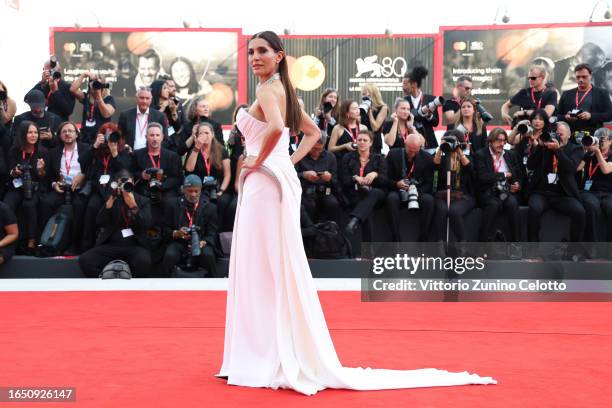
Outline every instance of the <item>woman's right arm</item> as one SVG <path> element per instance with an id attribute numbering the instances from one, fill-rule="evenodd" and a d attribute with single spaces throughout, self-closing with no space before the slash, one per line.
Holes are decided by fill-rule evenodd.
<path id="1" fill-rule="evenodd" d="M 185 168 L 186 172 L 192 173 L 194 171 L 197 160 L 200 150 L 195 147 L 190 151 L 190 152 L 187 159 L 185 163 Z"/>
<path id="2" fill-rule="evenodd" d="M 84 72 L 72 83 L 70 87 L 70 92 L 80 101 L 78 102 L 83 102 L 85 94 L 84 94 L 80 88 L 84 79 L 89 76 L 89 73 L 85 72 Z"/>
<path id="3" fill-rule="evenodd" d="M 394 116 L 393 121 L 391 128 L 388 133 L 384 134 L 384 140 L 386 144 L 390 147 L 391 147 L 395 144 L 397 135 L 398 124 L 399 120 L 396 116 L 395 118 Z"/>

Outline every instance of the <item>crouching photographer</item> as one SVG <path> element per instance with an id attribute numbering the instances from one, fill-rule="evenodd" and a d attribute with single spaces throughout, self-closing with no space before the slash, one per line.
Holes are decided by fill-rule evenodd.
<path id="1" fill-rule="evenodd" d="M 197 176 L 192 174 L 186 177 L 182 187 L 183 195 L 166 203 L 164 214 L 165 225 L 164 234 L 170 242 L 166 248 L 163 260 L 163 269 L 166 276 L 177 277 L 195 277 L 214 276 L 216 271 L 216 261 L 214 247 L 218 226 L 216 208 L 202 194 L 202 180 Z M 195 267 L 202 270 L 185 273 Z"/>
<path id="2" fill-rule="evenodd" d="M 475 153 L 475 168 L 479 203 L 483 210 L 479 241 L 484 242 L 489 240 L 493 223 L 497 214 L 501 212 L 508 216 L 509 224 L 509 235 L 506 240 L 514 242 L 518 241 L 520 236 L 519 201 L 517 195 L 521 187 L 520 181 L 522 177 L 521 164 L 515 153 L 511 150 L 504 150 L 504 146 L 507 141 L 507 133 L 501 128 L 494 128 L 487 138 L 487 146 Z"/>
<path id="3" fill-rule="evenodd" d="M 405 147 L 391 149 L 386 158 L 390 191 L 386 198 L 386 208 L 393 241 L 397 242 L 401 241 L 400 224 L 400 207 L 404 205 L 410 210 L 418 211 L 420 219 L 419 235 L 418 240 L 422 242 L 427 241 L 434 209 L 434 200 L 432 195 L 434 170 L 433 159 L 431 155 L 421 149 L 425 141 L 419 133 L 411 133 L 405 140 Z"/>
<path id="4" fill-rule="evenodd" d="M 324 150 L 325 138 L 323 135 L 314 145 L 308 155 L 295 165 L 302 184 L 302 203 L 310 218 L 316 220 L 320 221 L 324 219 L 334 221 L 338 224 L 340 217 L 340 206 L 338 200 L 334 194 L 338 192 L 337 190 L 338 184 L 336 159 L 334 154 Z"/>
<path id="5" fill-rule="evenodd" d="M 124 169 L 117 172 L 115 179 L 110 184 L 110 195 L 96 217 L 96 223 L 101 229 L 95 247 L 82 254 L 79 258 L 79 263 L 82 271 L 88 277 L 98 277 L 108 263 L 114 260 L 122 260 L 129 264 L 133 275 L 137 277 L 148 277 L 151 269 L 151 260 L 147 230 L 152 222 L 149 199 L 134 192 L 134 180 L 129 170 Z"/>

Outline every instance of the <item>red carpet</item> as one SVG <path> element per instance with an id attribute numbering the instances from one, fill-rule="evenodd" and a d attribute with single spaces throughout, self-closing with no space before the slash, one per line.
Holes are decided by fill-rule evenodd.
<path id="1" fill-rule="evenodd" d="M 336 348 L 344 365 L 407 369 L 433 367 L 456 371 L 466 370 L 497 378 L 499 385 L 362 392 L 339 390 L 326 390 L 310 398 L 288 390 L 251 389 L 226 385 L 224 381 L 213 377 L 221 364 L 225 299 L 225 292 L 138 292 L 42 292 L 0 293 L 0 386 L 73 386 L 77 388 L 77 403 L 0 403 L 0 406 L 89 407 L 339 407 L 343 406 L 372 407 L 609 407 L 612 402 L 610 389 L 612 360 L 612 303 L 360 303 L 358 292 L 320 292 L 321 299 Z"/>

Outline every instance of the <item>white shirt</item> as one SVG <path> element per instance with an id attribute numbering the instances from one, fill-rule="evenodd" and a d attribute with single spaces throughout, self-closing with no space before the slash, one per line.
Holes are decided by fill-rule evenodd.
<path id="1" fill-rule="evenodd" d="M 415 97 L 411 95 L 411 99 L 414 110 L 415 109 L 419 108 L 421 100 L 422 94 L 422 92 L 421 92 Z"/>
<path id="2" fill-rule="evenodd" d="M 501 163 L 501 165 L 497 159 L 497 157 L 490 147 L 490 152 L 492 156 L 493 161 L 494 169 L 497 172 L 501 172 L 506 173 L 510 171 L 504 158 L 505 150 L 503 150 L 500 157 Z M 496 170 L 496 166 L 498 166 L 499 164 L 499 169 Z"/>
<path id="3" fill-rule="evenodd" d="M 134 143 L 133 150 L 135 150 L 146 147 L 146 136 L 148 123 L 149 107 L 143 115 L 137 107 L 137 114 L 135 124 L 135 138 Z"/>
<path id="4" fill-rule="evenodd" d="M 63 150 L 60 166 L 61 175 L 66 179 L 66 175 L 74 179 L 77 175 L 81 173 L 81 168 L 78 160 L 79 156 L 78 151 L 76 143 L 72 152 L 66 152 L 65 147 Z M 69 168 L 69 174 L 67 169 L 67 168 Z"/>

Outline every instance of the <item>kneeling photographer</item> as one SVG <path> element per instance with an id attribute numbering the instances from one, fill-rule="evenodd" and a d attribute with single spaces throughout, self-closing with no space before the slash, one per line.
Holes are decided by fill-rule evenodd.
<path id="1" fill-rule="evenodd" d="M 188 276 L 183 269 L 202 268 L 203 272 L 192 272 L 194 277 L 214 276 L 216 271 L 216 261 L 214 247 L 218 226 L 216 208 L 202 194 L 202 180 L 197 176 L 193 174 L 186 177 L 182 187 L 183 195 L 165 203 L 164 218 L 164 234 L 169 243 L 165 250 L 163 261 L 163 268 L 165 275 L 177 277 Z"/>
<path id="2" fill-rule="evenodd" d="M 95 247 L 82 254 L 79 258 L 79 263 L 82 271 L 88 277 L 98 277 L 108 263 L 114 260 L 121 260 L 129 264 L 133 277 L 148 277 L 151 269 L 151 259 L 147 230 L 152 223 L 149 199 L 134 192 L 134 180 L 129 170 L 124 169 L 117 172 L 115 179 L 111 182 L 109 187 L 111 192 L 103 207 L 96 216 L 96 223 L 101 229 Z"/>
<path id="3" fill-rule="evenodd" d="M 496 215 L 501 212 L 508 216 L 509 224 L 509 235 L 507 241 L 517 242 L 520 236 L 519 201 L 517 194 L 521 187 L 520 181 L 522 177 L 521 164 L 516 154 L 511 150 L 504 150 L 504 146 L 507 141 L 507 132 L 501 128 L 494 128 L 487 137 L 487 146 L 477 151 L 475 155 L 475 164 L 478 198 L 483 213 L 479 237 L 479 242 L 486 242 L 490 239 L 491 231 Z"/>
<path id="4" fill-rule="evenodd" d="M 323 135 L 314 145 L 308 155 L 296 164 L 296 170 L 302 185 L 302 203 L 310 218 L 318 222 L 324 220 L 330 220 L 339 224 L 340 216 L 340 205 L 336 196 L 338 192 L 337 162 L 334 154 L 324 150 L 325 138 Z"/>
<path id="5" fill-rule="evenodd" d="M 419 133 L 411 133 L 406 137 L 404 147 L 391 149 L 386 158 L 390 191 L 386 198 L 386 204 L 387 214 L 392 233 L 392 241 L 397 242 L 402 241 L 400 230 L 400 206 L 405 206 L 410 210 L 418 211 L 420 220 L 418 241 L 423 242 L 427 241 L 434 209 L 434 200 L 432 195 L 434 171 L 433 157 L 422 149 L 425 140 Z"/>

